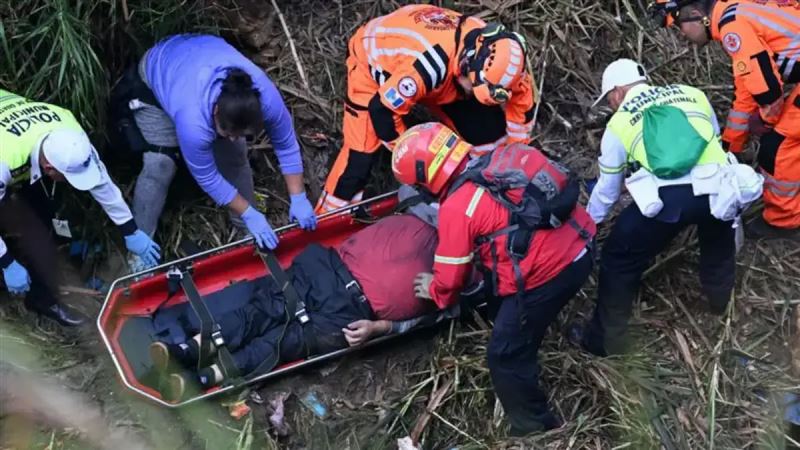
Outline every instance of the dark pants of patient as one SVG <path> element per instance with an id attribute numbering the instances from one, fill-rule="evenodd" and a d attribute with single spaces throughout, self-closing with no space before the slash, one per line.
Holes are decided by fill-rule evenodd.
<path id="1" fill-rule="evenodd" d="M 350 280 L 343 279 L 341 273 L 349 273 L 336 252 L 313 243 L 296 257 L 287 273 L 299 297 L 305 302 L 310 321 L 305 326 L 311 328 L 316 346 L 312 349 L 307 340 L 302 326 L 294 317 L 294 311 L 290 312 L 288 327 L 283 293 L 270 276 L 260 280 L 249 303 L 241 308 L 224 314 L 217 319 L 227 346 L 231 352 L 236 366 L 246 376 L 256 370 L 269 370 L 273 367 L 260 367 L 264 361 L 274 361 L 279 343 L 278 364 L 303 358 L 311 354 L 325 353 L 346 347 L 347 343 L 341 330 L 353 321 L 370 318 L 369 313 L 348 292 L 345 286 Z M 186 330 L 192 335 L 199 330 Z"/>

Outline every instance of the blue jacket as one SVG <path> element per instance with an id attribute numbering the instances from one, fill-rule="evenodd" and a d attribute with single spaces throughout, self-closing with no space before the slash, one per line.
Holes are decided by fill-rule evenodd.
<path id="1" fill-rule="evenodd" d="M 260 93 L 266 131 L 273 145 L 283 174 L 298 174 L 303 172 L 303 163 L 297 138 L 295 134 L 291 117 L 278 91 L 262 69 L 258 67 L 221 38 L 215 36 L 186 34 L 168 37 L 155 45 L 148 53 L 145 63 L 146 79 L 159 103 L 174 122 L 181 151 L 188 168 L 202 189 L 210 195 L 214 201 L 221 205 L 230 203 L 238 191 L 222 176 L 217 168 L 212 151 L 212 143 L 217 137 L 213 120 L 213 110 L 228 69 L 236 67 L 243 70 L 249 74 Z"/>

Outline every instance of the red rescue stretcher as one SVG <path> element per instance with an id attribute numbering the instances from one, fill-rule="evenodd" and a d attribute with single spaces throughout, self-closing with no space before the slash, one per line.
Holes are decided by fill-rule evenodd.
<path id="1" fill-rule="evenodd" d="M 252 243 L 252 237 L 164 264 L 146 271 L 126 276 L 113 281 L 97 320 L 98 330 L 115 365 L 122 383 L 135 393 L 166 407 L 175 408 L 223 394 L 242 387 L 233 385 L 216 387 L 176 403 L 166 402 L 152 383 L 146 380 L 150 363 L 147 347 L 155 340 L 153 325 L 154 313 L 186 304 L 188 300 L 182 289 L 169 296 L 167 273 L 173 268 L 191 266 L 191 275 L 200 294 L 209 304 L 215 300 L 215 293 L 268 275 L 267 269 Z M 332 247 L 375 220 L 393 214 L 398 204 L 396 192 L 391 192 L 319 216 L 318 228 L 313 232 L 305 232 L 292 223 L 276 230 L 281 240 L 275 254 L 282 267 L 287 268 L 295 256 L 312 242 Z M 347 348 L 278 366 L 270 371 L 247 380 L 247 384 L 262 382 L 286 373 L 391 339 L 397 335 L 378 338 L 356 348 Z"/>

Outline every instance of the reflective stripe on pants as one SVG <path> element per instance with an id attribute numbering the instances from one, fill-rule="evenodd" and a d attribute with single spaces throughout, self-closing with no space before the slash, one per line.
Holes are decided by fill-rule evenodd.
<path id="1" fill-rule="evenodd" d="M 774 226 L 784 228 L 795 228 L 800 227 L 800 138 L 788 138 L 774 131 L 762 136 L 758 159 L 761 173 L 765 176 L 763 198 L 765 206 L 763 216 L 765 221 Z"/>

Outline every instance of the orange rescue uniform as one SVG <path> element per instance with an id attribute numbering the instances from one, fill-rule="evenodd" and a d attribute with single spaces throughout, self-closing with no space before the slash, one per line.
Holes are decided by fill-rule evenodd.
<path id="1" fill-rule="evenodd" d="M 417 104 L 424 105 L 445 124 L 474 146 L 474 154 L 478 156 L 505 142 L 528 143 L 533 125 L 534 97 L 533 79 L 527 71 L 510 89 L 511 97 L 504 105 L 487 106 L 465 96 L 457 82 L 459 74 L 459 54 L 469 33 L 473 30 L 473 36 L 486 25 L 482 20 L 430 5 L 409 5 L 387 15 L 376 18 L 359 28 L 348 44 L 347 71 L 347 97 L 344 104 L 343 127 L 344 142 L 326 182 L 324 191 L 317 206 L 317 212 L 329 211 L 360 199 L 378 150 L 383 146 L 392 149 L 394 140 L 407 128 L 402 118 Z"/>
<path id="2" fill-rule="evenodd" d="M 800 2 L 793 0 L 718 0 L 714 5 L 711 17 L 711 34 L 713 39 L 721 42 L 724 49 L 732 58 L 735 89 L 734 101 L 728 116 L 722 139 L 727 148 L 734 152 L 742 152 L 749 135 L 749 123 L 760 115 L 765 124 L 774 129 L 762 136 L 759 154 L 759 165 L 765 177 L 764 202 L 764 219 L 773 226 L 785 228 L 800 228 L 800 85 L 796 85 L 787 96 L 784 91 L 784 83 L 800 83 Z"/>

